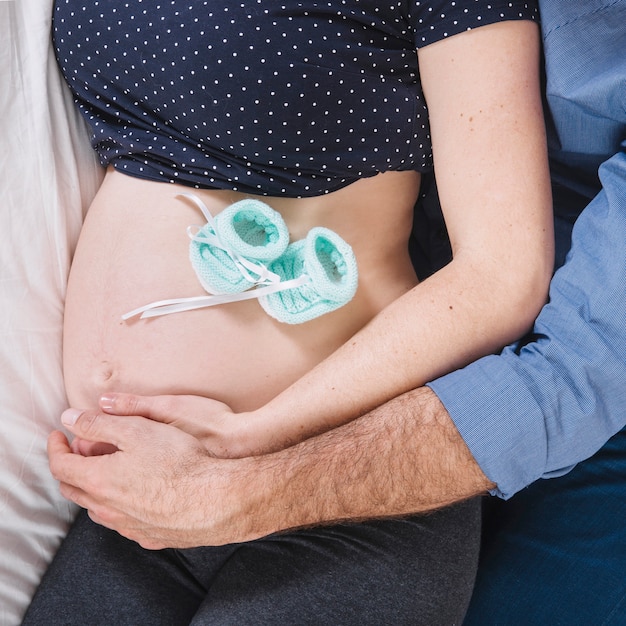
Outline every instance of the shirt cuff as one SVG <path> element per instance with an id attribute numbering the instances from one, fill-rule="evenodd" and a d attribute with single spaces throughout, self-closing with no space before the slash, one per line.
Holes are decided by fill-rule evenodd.
<path id="1" fill-rule="evenodd" d="M 462 369 L 435 380 L 428 385 L 440 399 L 483 472 L 497 487 L 491 494 L 507 499 L 544 474 L 547 455 L 547 438 L 543 414 L 536 400 L 510 362 L 501 355 L 485 357 Z"/>

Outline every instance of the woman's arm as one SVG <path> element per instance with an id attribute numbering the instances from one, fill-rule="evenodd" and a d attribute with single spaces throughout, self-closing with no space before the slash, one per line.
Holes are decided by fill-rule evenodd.
<path id="1" fill-rule="evenodd" d="M 540 94 L 538 30 L 532 22 L 509 22 L 483 27 L 431 45 L 418 52 L 422 82 L 429 109 L 438 189 L 452 243 L 453 259 L 450 264 L 391 304 L 335 353 L 260 409 L 233 417 L 225 405 L 198 400 L 192 415 L 186 412 L 187 426 L 218 456 L 242 456 L 276 450 L 353 419 L 388 400 L 497 349 L 521 335 L 529 327 L 545 300 L 552 267 L 552 224 L 548 169 Z M 93 453 L 86 444 L 73 447 L 85 454 Z"/>
<path id="2" fill-rule="evenodd" d="M 553 239 L 550 190 L 539 77 L 539 39 L 537 25 L 523 21 L 486 26 L 430 45 L 419 52 L 420 71 L 430 114 L 434 158 L 440 198 L 452 244 L 453 258 L 450 264 L 384 309 L 376 318 L 334 354 L 258 411 L 241 415 L 234 438 L 243 446 L 240 453 L 277 449 L 354 418 L 392 398 L 500 348 L 527 330 L 546 298 L 548 282 L 553 268 Z"/>

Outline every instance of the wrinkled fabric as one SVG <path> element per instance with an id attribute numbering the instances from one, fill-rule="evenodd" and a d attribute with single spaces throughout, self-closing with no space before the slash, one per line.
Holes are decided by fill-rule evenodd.
<path id="1" fill-rule="evenodd" d="M 0 3 L 0 196 L 0 399 L 0 625 L 18 624 L 29 599 L 75 512 L 59 493 L 57 484 L 50 474 L 45 447 L 48 433 L 59 425 L 59 415 L 66 406 L 61 366 L 61 346 L 63 302 L 71 256 L 81 225 L 84 212 L 100 181 L 100 169 L 91 153 L 83 122 L 73 113 L 72 100 L 60 78 L 50 47 L 51 2 L 44 0 L 23 0 Z"/>

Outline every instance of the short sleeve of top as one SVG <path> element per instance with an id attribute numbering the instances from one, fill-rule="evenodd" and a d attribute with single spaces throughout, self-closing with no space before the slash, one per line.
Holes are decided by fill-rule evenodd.
<path id="1" fill-rule="evenodd" d="M 58 63 L 92 132 L 92 144 L 102 163 L 141 178 L 182 183 L 193 187 L 235 190 L 258 195 L 315 196 L 333 191 L 362 178 L 386 171 L 429 170 L 432 166 L 428 114 L 420 83 L 416 49 L 470 29 L 500 21 L 538 18 L 535 2 L 482 0 L 456 1 L 301 0 L 297 2 L 270 0 L 137 0 L 125 3 L 97 0 L 55 0 L 53 34 Z"/>

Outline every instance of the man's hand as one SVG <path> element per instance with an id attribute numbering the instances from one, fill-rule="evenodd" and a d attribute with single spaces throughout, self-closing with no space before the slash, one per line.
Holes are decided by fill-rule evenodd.
<path id="1" fill-rule="evenodd" d="M 341 521 L 399 516 L 435 509 L 485 492 L 494 486 L 482 473 L 434 392 L 424 387 L 399 397 L 355 421 L 270 455 L 238 459 L 213 459 L 197 439 L 175 427 L 143 417 L 109 415 L 92 411 L 71 411 L 64 413 L 67 429 L 84 440 L 112 444 L 118 451 L 104 456 L 85 457 L 72 453 L 65 436 L 56 431 L 49 438 L 50 465 L 65 497 L 88 509 L 92 519 L 149 548 L 219 545 L 253 539 L 283 530 Z"/>
<path id="2" fill-rule="evenodd" d="M 212 535 L 212 508 L 217 507 L 220 517 L 224 519 L 228 516 L 226 503 L 219 504 L 220 495 L 228 491 L 230 483 L 225 480 L 227 465 L 216 463 L 197 439 L 175 427 L 137 416 L 119 417 L 92 411 L 68 410 L 63 415 L 64 426 L 82 440 L 110 444 L 117 450 L 109 455 L 86 457 L 73 453 L 65 436 L 60 432 L 54 432 L 49 436 L 48 449 L 51 471 L 61 484 L 61 493 L 68 499 L 87 509 L 93 521 L 115 530 L 146 548 L 180 547 L 226 543 L 233 540 L 233 530 L 228 528 L 229 536 Z"/>

